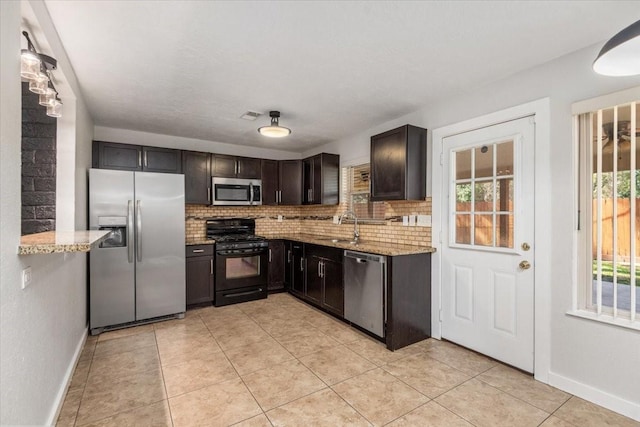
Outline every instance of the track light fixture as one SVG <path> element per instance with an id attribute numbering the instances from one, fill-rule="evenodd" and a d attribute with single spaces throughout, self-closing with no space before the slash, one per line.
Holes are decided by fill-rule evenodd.
<path id="1" fill-rule="evenodd" d="M 29 82 L 29 90 L 34 93 L 39 94 L 39 103 L 47 108 L 46 114 L 51 117 L 61 117 L 62 104 L 51 78 L 51 71 L 57 69 L 57 63 L 56 59 L 44 54 L 37 52 L 27 32 L 23 30 L 22 35 L 27 39 L 27 49 L 21 49 L 21 76 L 23 80 Z"/>
<path id="2" fill-rule="evenodd" d="M 288 128 L 280 126 L 279 123 L 280 111 L 270 111 L 271 122 L 270 126 L 264 126 L 259 128 L 258 131 L 260 134 L 269 137 L 278 138 L 285 137 L 291 134 L 291 130 Z"/>

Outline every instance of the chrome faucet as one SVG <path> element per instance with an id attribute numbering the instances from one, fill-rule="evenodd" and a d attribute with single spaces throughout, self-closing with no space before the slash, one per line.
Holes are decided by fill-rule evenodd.
<path id="1" fill-rule="evenodd" d="M 347 209 L 340 217 L 338 223 L 340 225 L 342 224 L 343 220 L 346 216 L 351 215 L 353 218 L 354 222 L 353 241 L 357 243 L 359 239 L 358 219 L 354 211 L 348 210 Z"/>

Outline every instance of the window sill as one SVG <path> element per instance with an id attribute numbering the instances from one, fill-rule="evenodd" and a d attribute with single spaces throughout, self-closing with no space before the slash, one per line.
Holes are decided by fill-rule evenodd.
<path id="1" fill-rule="evenodd" d="M 633 322 L 629 319 L 621 318 L 620 317 L 616 318 L 607 314 L 603 314 L 599 315 L 591 311 L 583 310 L 572 310 L 565 313 L 571 316 L 577 317 L 594 321 L 611 325 L 634 330 L 640 331 L 640 321 L 638 320 Z"/>

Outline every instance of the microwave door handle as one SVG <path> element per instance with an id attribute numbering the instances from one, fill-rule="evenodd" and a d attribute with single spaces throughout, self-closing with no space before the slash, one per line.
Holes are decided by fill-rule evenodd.
<path id="1" fill-rule="evenodd" d="M 254 201 L 253 196 L 254 198 L 254 187 L 252 183 L 249 184 L 250 200 L 250 205 L 253 205 Z"/>
<path id="2" fill-rule="evenodd" d="M 135 239 L 134 234 L 133 228 L 134 224 L 133 201 L 128 199 L 127 206 L 127 249 L 128 263 L 133 263 L 134 254 L 133 252 Z"/>

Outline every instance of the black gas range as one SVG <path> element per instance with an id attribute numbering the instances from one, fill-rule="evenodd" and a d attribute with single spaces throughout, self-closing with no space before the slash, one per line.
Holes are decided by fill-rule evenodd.
<path id="1" fill-rule="evenodd" d="M 214 305 L 219 306 L 265 298 L 267 297 L 268 257 L 268 243 L 265 237 L 255 235 L 255 220 L 244 218 L 223 218 L 206 220 L 207 239 L 215 239 L 215 269 L 214 276 L 215 298 Z"/>

